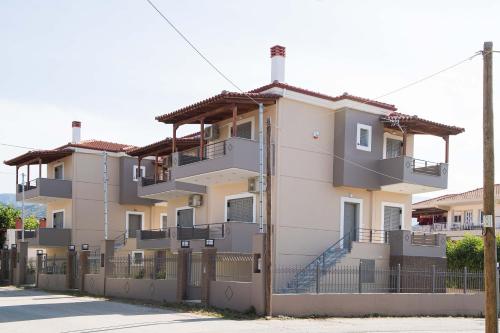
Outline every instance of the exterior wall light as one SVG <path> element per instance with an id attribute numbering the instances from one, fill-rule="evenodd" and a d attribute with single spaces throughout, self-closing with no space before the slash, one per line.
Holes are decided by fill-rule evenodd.
<path id="1" fill-rule="evenodd" d="M 82 244 L 81 247 L 82 250 L 85 251 L 89 250 L 89 244 Z"/>
<path id="2" fill-rule="evenodd" d="M 69 245 L 68 247 L 68 251 L 73 252 L 76 250 L 76 246 L 74 245 Z"/>
<path id="3" fill-rule="evenodd" d="M 37 256 L 39 256 L 43 255 L 43 250 L 40 250 L 40 249 L 36 251 Z"/>
<path id="4" fill-rule="evenodd" d="M 3 248 L 4 250 L 8 250 L 8 244 L 4 244 Z"/>
<path id="5" fill-rule="evenodd" d="M 189 248 L 190 246 L 190 241 L 188 240 L 182 240 L 181 243 L 181 248 Z"/>
<path id="6" fill-rule="evenodd" d="M 11 249 L 17 249 L 17 244 L 11 244 Z"/>
<path id="7" fill-rule="evenodd" d="M 205 246 L 208 247 L 214 247 L 215 243 L 215 240 L 213 239 L 205 239 Z"/>

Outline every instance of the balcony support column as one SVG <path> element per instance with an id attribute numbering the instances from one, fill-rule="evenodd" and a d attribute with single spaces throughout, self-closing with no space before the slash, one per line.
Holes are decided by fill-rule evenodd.
<path id="1" fill-rule="evenodd" d="M 203 160 L 204 156 L 204 143 L 205 139 L 204 134 L 204 118 L 201 118 L 200 121 L 200 150 L 199 154 L 200 160 Z"/>
<path id="2" fill-rule="evenodd" d="M 39 178 L 42 178 L 42 162 L 41 158 L 38 160 L 39 164 L 38 162 L 39 166 Z"/>
<path id="3" fill-rule="evenodd" d="M 141 175 L 141 165 L 142 157 L 138 157 L 138 166 L 136 172 L 136 178 L 139 179 Z"/>
<path id="4" fill-rule="evenodd" d="M 236 137 L 237 135 L 237 107 L 235 104 L 232 108 L 232 137 Z"/>
<path id="5" fill-rule="evenodd" d="M 172 152 L 173 154 L 176 150 L 176 133 L 178 126 L 177 124 L 173 124 L 173 128 L 172 145 Z"/>
<path id="6" fill-rule="evenodd" d="M 444 136 L 443 138 L 445 142 L 445 163 L 449 163 L 449 136 Z"/>
<path id="7" fill-rule="evenodd" d="M 406 131 L 403 131 L 403 140 L 402 155 L 405 156 L 406 156 L 407 148 L 407 135 Z"/>
<path id="8" fill-rule="evenodd" d="M 30 182 L 30 163 L 28 163 L 27 166 L 27 179 L 26 184 L 29 184 Z"/>
<path id="9" fill-rule="evenodd" d="M 157 183 L 159 170 L 158 163 L 158 152 L 155 156 L 155 160 L 154 173 L 154 179 L 155 183 Z"/>
<path id="10" fill-rule="evenodd" d="M 16 165 L 16 192 L 18 192 L 19 176 L 19 172 L 18 174 L 19 168 L 20 167 Z"/>

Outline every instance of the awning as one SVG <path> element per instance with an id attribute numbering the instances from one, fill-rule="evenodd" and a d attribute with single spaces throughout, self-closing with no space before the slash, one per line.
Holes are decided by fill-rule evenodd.
<path id="1" fill-rule="evenodd" d="M 4 164 L 11 166 L 21 166 L 30 164 L 37 164 L 39 163 L 46 164 L 57 160 L 70 155 L 74 152 L 72 149 L 57 149 L 55 150 L 38 150 L 30 151 L 26 153 L 9 160 L 5 161 L 4 160 Z"/>
<path id="2" fill-rule="evenodd" d="M 172 138 L 166 138 L 166 139 L 144 146 L 128 150 L 127 154 L 131 156 L 141 157 L 152 156 L 162 156 L 169 155 L 172 150 Z M 176 146 L 178 150 L 182 150 L 191 148 L 200 144 L 200 140 L 195 138 L 176 138 Z"/>
<path id="3" fill-rule="evenodd" d="M 384 124 L 386 128 L 403 128 L 407 134 L 425 134 L 445 137 L 446 136 L 460 134 L 466 130 L 463 128 L 443 124 L 420 118 L 415 115 L 412 116 L 403 114 L 398 112 L 393 112 L 388 115 L 381 116 L 381 120 Z"/>

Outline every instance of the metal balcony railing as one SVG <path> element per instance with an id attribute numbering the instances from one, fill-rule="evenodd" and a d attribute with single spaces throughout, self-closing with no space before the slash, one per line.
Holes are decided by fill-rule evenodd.
<path id="1" fill-rule="evenodd" d="M 439 176 L 441 175 L 441 165 L 440 163 L 425 161 L 427 160 L 413 159 L 413 164 L 412 166 L 413 172 L 418 173 L 430 175 Z"/>
<path id="2" fill-rule="evenodd" d="M 141 239 L 144 240 L 159 239 L 163 239 L 170 238 L 170 229 L 165 230 L 159 229 L 151 229 L 149 230 L 142 230 L 140 231 Z"/>
<path id="3" fill-rule="evenodd" d="M 179 166 L 185 165 L 203 160 L 210 159 L 214 159 L 226 155 L 226 140 L 210 144 L 203 147 L 203 154 L 200 154 L 200 147 L 193 148 L 183 151 L 179 152 Z"/>
<path id="4" fill-rule="evenodd" d="M 38 188 L 37 187 L 37 179 L 35 179 L 25 183 L 24 186 L 24 190 L 25 192 L 30 190 Z M 17 188 L 18 193 L 22 193 L 23 189 L 23 185 L 18 183 Z"/>
<path id="5" fill-rule="evenodd" d="M 206 239 L 217 239 L 224 238 L 225 232 L 225 227 L 224 223 L 215 223 L 211 224 L 195 225 L 191 227 L 185 227 L 177 226 L 177 239 L 180 240 Z"/>

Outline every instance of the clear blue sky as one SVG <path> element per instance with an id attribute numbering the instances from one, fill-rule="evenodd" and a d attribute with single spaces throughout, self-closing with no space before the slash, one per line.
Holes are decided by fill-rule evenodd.
<path id="1" fill-rule="evenodd" d="M 208 67 L 159 17 L 144 0 L 122 1 L 13 1 L 5 0 L 0 3 L 0 114 L 0 142 L 39 148 L 51 148 L 70 141 L 72 120 L 82 120 L 82 139 L 94 138 L 139 145 L 146 144 L 171 135 L 171 127 L 154 121 L 154 117 L 226 90 L 235 90 Z M 496 1 L 306 1 L 154 1 L 173 22 L 229 76 L 244 89 L 250 89 L 270 82 L 269 47 L 277 43 L 287 47 L 286 82 L 332 95 L 346 92 L 372 98 L 461 60 L 479 50 L 485 40 L 492 40 L 500 50 L 500 3 Z M 466 133 L 451 139 L 450 192 L 482 186 L 482 148 L 481 123 L 482 101 L 482 73 L 481 56 L 472 61 L 419 85 L 382 99 L 396 105 L 400 111 L 447 123 L 465 127 Z M 443 161 L 444 147 L 441 139 L 416 138 L 416 156 L 428 160 Z M 0 192 L 14 192 L 14 169 L 3 165 L 0 169 Z M 0 146 L 0 161 L 10 158 L 26 150 Z M 494 105 L 500 105 L 497 88 Z M 181 133 L 189 132 L 189 127 L 182 127 Z M 500 147 L 500 133 L 495 143 Z M 500 62 L 500 54 L 496 54 L 495 61 Z M 500 78 L 497 65 L 494 74 Z"/>

